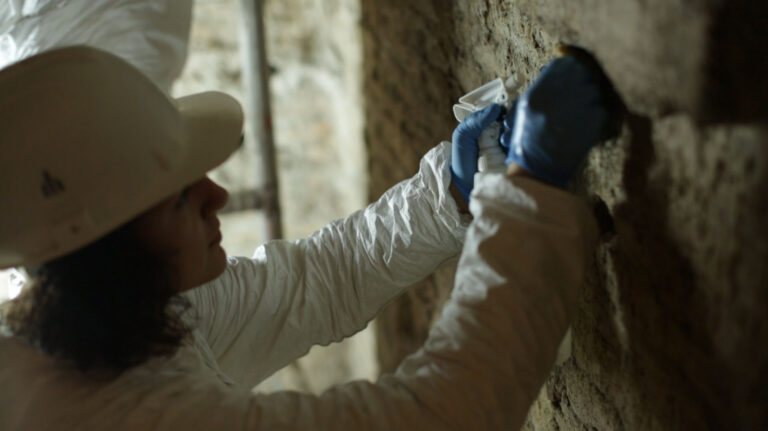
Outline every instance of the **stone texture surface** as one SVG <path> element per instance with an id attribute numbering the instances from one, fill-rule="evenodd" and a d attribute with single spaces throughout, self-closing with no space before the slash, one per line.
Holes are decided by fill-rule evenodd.
<path id="1" fill-rule="evenodd" d="M 526 430 L 635 430 L 768 429 L 768 249 L 768 119 L 764 78 L 766 56 L 765 1 L 630 0 L 500 0 L 445 2 L 434 0 L 394 0 L 385 3 L 363 0 L 366 138 L 370 156 L 371 198 L 415 171 L 419 157 L 441 139 L 448 139 L 454 124 L 450 107 L 460 95 L 495 77 L 514 74 L 528 84 L 552 55 L 554 45 L 561 41 L 581 45 L 593 52 L 612 78 L 630 113 L 620 137 L 594 150 L 574 190 L 594 202 L 604 233 L 579 302 L 579 313 L 573 325 L 573 356 L 555 369 L 532 408 Z M 419 346 L 450 288 L 450 270 L 422 283 L 402 300 L 392 304 L 379 321 L 379 353 L 384 371 L 393 369 L 402 357 Z"/>
<path id="2" fill-rule="evenodd" d="M 273 113 L 278 158 L 283 225 L 288 239 L 305 237 L 334 220 L 348 215 L 364 206 L 366 202 L 367 177 L 363 140 L 362 91 L 362 45 L 359 26 L 360 16 L 359 0 L 269 0 L 264 3 L 269 61 L 273 71 L 270 84 L 273 96 Z M 281 373 L 279 384 L 265 385 L 269 389 L 299 389 L 318 393 L 333 385 L 352 379 L 374 379 L 378 371 L 375 358 L 373 329 L 369 328 L 341 343 L 313 348 L 307 356 L 297 361 L 289 373 Z"/>
<path id="3" fill-rule="evenodd" d="M 623 97 L 636 112 L 655 116 L 683 111 L 701 123 L 724 123 L 738 121 L 761 121 L 768 116 L 768 82 L 763 78 L 768 72 L 768 59 L 762 54 L 768 31 L 764 23 L 768 15 L 768 2 L 752 0 L 723 1 L 711 0 L 625 0 L 612 2 L 601 0 L 519 0 L 505 3 L 534 17 L 541 27 L 565 42 L 571 42 L 590 47 L 612 77 Z"/>

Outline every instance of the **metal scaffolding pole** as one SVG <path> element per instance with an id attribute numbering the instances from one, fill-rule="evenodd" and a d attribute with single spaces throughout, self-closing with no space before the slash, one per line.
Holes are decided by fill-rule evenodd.
<path id="1" fill-rule="evenodd" d="M 260 153 L 257 176 L 260 189 L 255 197 L 265 216 L 265 240 L 282 238 L 281 212 L 279 204 L 277 168 L 274 142 L 272 131 L 272 122 L 269 84 L 270 70 L 267 61 L 263 12 L 263 0 L 240 0 L 241 32 L 243 64 L 243 81 L 246 94 L 247 118 L 251 126 L 251 132 L 255 139 Z"/>

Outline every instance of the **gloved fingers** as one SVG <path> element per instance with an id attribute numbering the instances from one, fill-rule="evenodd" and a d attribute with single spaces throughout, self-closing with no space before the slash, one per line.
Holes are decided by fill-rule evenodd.
<path id="1" fill-rule="evenodd" d="M 585 65 L 573 57 L 567 56 L 552 60 L 537 79 L 525 93 L 524 97 L 528 99 L 534 107 L 552 105 L 563 99 L 580 101 L 584 94 L 574 94 L 574 92 L 590 94 L 595 93 L 599 94 L 598 77 Z"/>
<path id="2" fill-rule="evenodd" d="M 522 166 L 537 177 L 556 186 L 564 186 L 574 174 L 592 147 L 598 143 L 603 136 L 610 120 L 609 107 L 606 103 L 606 77 L 597 64 L 592 64 L 571 55 L 552 60 L 535 81 L 523 94 L 517 104 L 515 115 L 505 117 L 503 124 L 503 130 L 500 136 L 500 145 L 511 147 L 507 152 L 507 163 L 514 162 Z"/>
<path id="3" fill-rule="evenodd" d="M 597 77 L 592 72 L 589 67 L 574 57 L 570 56 L 565 56 L 554 59 L 550 62 L 540 76 L 541 79 L 551 76 L 557 78 L 557 81 L 569 81 L 575 84 L 580 83 L 584 84 L 589 81 L 597 82 Z"/>
<path id="4" fill-rule="evenodd" d="M 499 136 L 499 145 L 505 156 L 509 154 L 509 149 L 512 145 L 512 132 L 515 127 L 515 118 L 517 115 L 517 100 L 515 100 L 507 113 L 504 117 L 504 119 L 501 124 L 501 133 Z"/>
<path id="5" fill-rule="evenodd" d="M 503 130 L 505 131 L 514 127 L 514 125 L 516 114 L 516 110 L 518 101 L 516 99 L 509 110 L 506 114 L 502 122 L 503 126 Z"/>
<path id="6" fill-rule="evenodd" d="M 457 126 L 453 133 L 451 169 L 453 181 L 467 200 L 468 194 L 472 189 L 474 176 L 478 169 L 479 146 L 478 142 L 484 130 L 496 121 L 502 112 L 502 105 L 492 104 L 479 111 L 472 113 Z"/>
<path id="7" fill-rule="evenodd" d="M 502 111 L 502 106 L 498 104 L 492 104 L 479 111 L 475 112 L 468 117 L 472 126 L 479 128 L 481 133 L 489 126 L 498 119 Z"/>
<path id="8" fill-rule="evenodd" d="M 504 130 L 500 136 L 499 140 L 499 144 L 506 157 L 507 156 L 511 147 L 512 138 L 513 134 L 513 128 L 509 128 Z"/>
<path id="9" fill-rule="evenodd" d="M 497 104 L 491 104 L 481 110 L 474 112 L 465 118 L 454 131 L 453 140 L 454 145 L 463 145 L 472 144 L 477 145 L 477 141 L 485 129 L 498 119 L 502 109 L 501 105 Z"/>
<path id="10" fill-rule="evenodd" d="M 602 105 L 596 103 L 586 107 L 579 115 L 578 115 L 573 119 L 581 125 L 584 137 L 584 141 L 588 146 L 590 148 L 599 142 L 602 134 L 608 124 L 609 116 L 608 110 Z"/>

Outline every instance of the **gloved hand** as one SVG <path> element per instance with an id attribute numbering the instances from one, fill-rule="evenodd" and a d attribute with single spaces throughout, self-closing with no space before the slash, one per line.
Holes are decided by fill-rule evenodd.
<path id="1" fill-rule="evenodd" d="M 478 158 L 479 154 L 478 141 L 483 131 L 497 120 L 501 114 L 502 109 L 501 105 L 492 104 L 479 111 L 473 113 L 466 117 L 454 130 L 452 138 L 452 155 L 451 168 L 452 180 L 467 203 L 474 184 L 474 176 L 478 171 Z"/>
<path id="2" fill-rule="evenodd" d="M 597 73 L 572 56 L 565 56 L 554 60 L 543 70 L 536 82 L 529 87 L 517 102 L 516 109 L 505 118 L 500 142 L 503 147 L 508 148 L 507 164 L 513 162 L 521 166 L 536 177 L 557 187 L 565 187 L 591 149 L 603 135 L 608 123 L 608 113 L 604 107 Z"/>

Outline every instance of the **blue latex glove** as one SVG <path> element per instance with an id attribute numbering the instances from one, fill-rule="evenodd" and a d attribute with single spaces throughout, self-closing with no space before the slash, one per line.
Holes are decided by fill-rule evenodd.
<path id="1" fill-rule="evenodd" d="M 466 201 L 469 202 L 469 197 L 474 185 L 474 176 L 478 171 L 478 158 L 479 154 L 478 141 L 483 131 L 497 120 L 501 114 L 502 109 L 501 105 L 493 104 L 481 110 L 473 113 L 466 117 L 454 130 L 452 138 L 452 155 L 451 168 L 452 180 Z"/>
<path id="2" fill-rule="evenodd" d="M 545 69 L 534 84 L 529 87 L 517 102 L 516 109 L 505 118 L 501 138 L 502 147 L 508 147 L 507 164 L 513 162 L 521 166 L 536 177 L 557 187 L 565 187 L 581 164 L 589 151 L 599 140 L 607 126 L 608 114 L 603 104 L 596 73 L 570 55 L 553 60 Z"/>

